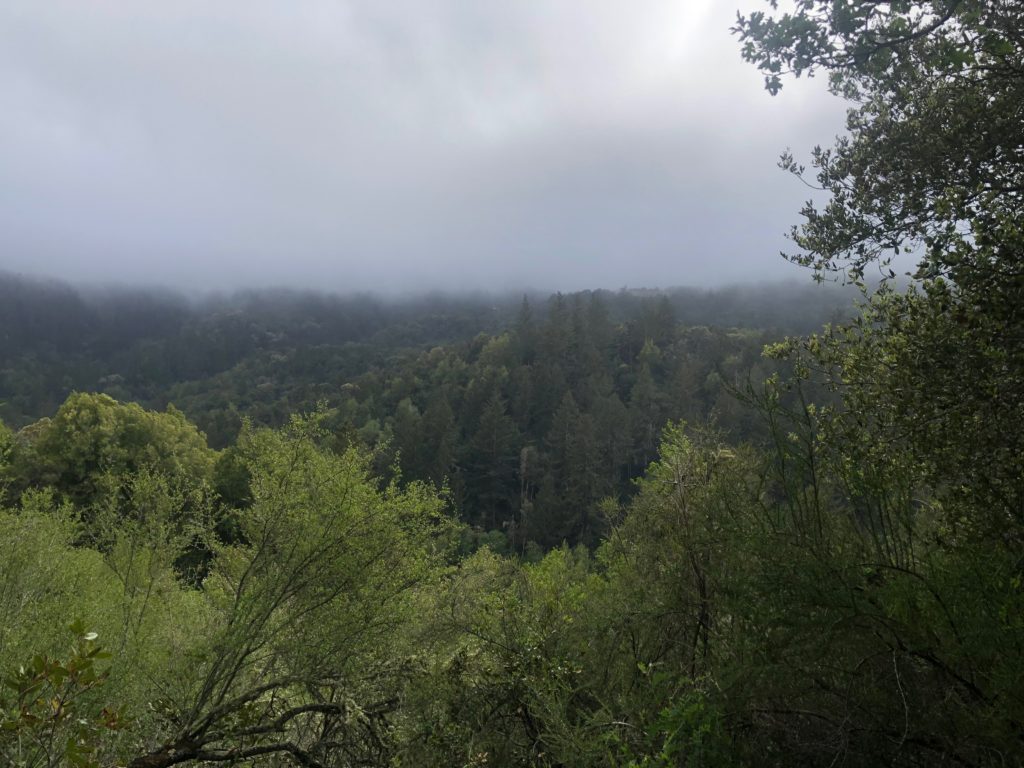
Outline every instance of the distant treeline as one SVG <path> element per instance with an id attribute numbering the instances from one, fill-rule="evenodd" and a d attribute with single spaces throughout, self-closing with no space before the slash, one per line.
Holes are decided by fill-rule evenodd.
<path id="1" fill-rule="evenodd" d="M 80 292 L 63 285 L 9 278 L 1 284 L 5 331 L 0 368 L 0 416 L 14 428 L 51 416 L 73 391 L 96 391 L 162 411 L 171 404 L 201 428 L 213 449 L 231 449 L 246 418 L 257 425 L 282 427 L 294 413 L 326 408 L 336 450 L 354 446 L 373 452 L 376 473 L 447 488 L 451 504 L 476 538 L 465 543 L 473 549 L 483 541 L 498 549 L 549 548 L 562 542 L 596 544 L 607 523 L 594 512 L 602 499 L 626 500 L 657 450 L 661 430 L 669 420 L 712 421 L 735 440 L 757 439 L 757 423 L 732 395 L 750 381 L 761 382 L 775 369 L 761 358 L 764 345 L 781 337 L 780 319 L 792 308 L 785 331 L 820 323 L 840 311 L 840 292 L 783 286 L 752 290 L 593 291 L 549 296 L 428 296 L 399 300 L 276 291 L 192 301 L 167 293 L 119 290 Z"/>
<path id="2" fill-rule="evenodd" d="M 307 374 L 344 379 L 356 376 L 400 350 L 418 350 L 502 331 L 515 322 L 523 294 L 429 294 L 396 300 L 362 294 L 342 296 L 311 292 L 272 290 L 193 298 L 163 290 L 116 288 L 77 288 L 62 282 L 0 273 L 0 419 L 17 427 L 53 413 L 72 391 L 104 391 L 115 397 L 161 408 L 171 399 L 173 387 L 185 387 L 188 394 L 222 385 L 213 378 L 233 373 L 255 379 L 285 358 Z M 655 304 L 665 303 L 680 324 L 762 329 L 778 333 L 805 333 L 838 316 L 849 314 L 850 295 L 833 287 L 784 284 L 711 290 L 695 289 L 597 291 L 611 323 L 641 322 Z M 234 437 L 204 422 L 204 412 L 185 410 L 207 428 L 213 443 L 224 444 Z M 547 295 L 537 292 L 528 294 L 533 305 L 543 306 Z M 281 414 L 307 404 L 289 401 Z M 333 397 L 330 391 L 317 391 L 317 397 Z"/>

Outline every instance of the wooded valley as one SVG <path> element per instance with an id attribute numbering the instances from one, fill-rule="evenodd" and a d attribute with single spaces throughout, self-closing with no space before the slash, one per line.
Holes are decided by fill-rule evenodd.
<path id="1" fill-rule="evenodd" d="M 383 298 L 275 291 L 195 299 L 157 291 L 83 288 L 6 274 L 0 280 L 0 759 L 11 766 L 548 766 L 1024 766 L 1024 9 L 1008 2 L 859 3 L 801 0 L 789 11 L 740 15 L 734 33 L 773 95 L 792 77 L 820 72 L 850 105 L 846 136 L 812 153 L 809 170 L 787 153 L 779 164 L 823 193 L 805 205 L 789 258 L 816 278 L 805 285 Z"/>

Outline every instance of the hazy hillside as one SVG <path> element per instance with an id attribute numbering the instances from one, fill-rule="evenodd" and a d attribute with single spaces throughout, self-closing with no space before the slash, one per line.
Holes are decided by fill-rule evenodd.
<path id="1" fill-rule="evenodd" d="M 226 377 L 244 390 L 233 396 L 253 398 L 257 379 L 276 375 L 282 388 L 290 389 L 299 382 L 315 385 L 317 392 L 285 398 L 279 418 L 294 409 L 308 409 L 320 398 L 334 399 L 337 387 L 400 351 L 417 350 L 501 332 L 515 320 L 523 295 L 442 294 L 386 299 L 368 295 L 346 296 L 287 291 L 248 292 L 198 299 L 164 291 L 77 289 L 65 283 L 0 274 L 0 418 L 15 427 L 51 414 L 71 391 L 99 391 L 157 408 L 173 401 L 201 423 L 206 415 L 202 407 L 178 401 L 209 389 L 222 389 Z M 663 298 L 681 324 L 764 330 L 771 334 L 807 332 L 851 311 L 854 296 L 833 286 L 782 284 L 710 291 L 695 289 L 599 292 L 612 323 L 641 322 Z M 540 309 L 548 297 L 535 293 L 529 297 Z"/>

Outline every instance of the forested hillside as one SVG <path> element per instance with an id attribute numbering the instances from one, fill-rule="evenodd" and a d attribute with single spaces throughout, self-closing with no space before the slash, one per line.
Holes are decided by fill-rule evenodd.
<path id="1" fill-rule="evenodd" d="M 197 304 L 154 294 L 83 295 L 69 289 L 8 280 L 3 359 L 5 421 L 0 427 L 0 762 L 14 766 L 303 766 L 541 766 L 546 768 L 723 766 L 1024 766 L 1024 152 L 1024 8 L 1004 2 L 848 3 L 802 0 L 789 11 L 740 15 L 734 33 L 775 94 L 790 74 L 827 73 L 831 91 L 851 102 L 846 137 L 813 152 L 809 171 L 786 153 L 781 165 L 825 192 L 793 231 L 793 262 L 863 289 L 853 317 L 811 309 L 783 329 L 775 302 L 755 305 L 749 293 L 629 292 L 410 302 L 262 294 Z M 897 285 L 897 264 L 915 261 L 909 281 Z"/>
<path id="2" fill-rule="evenodd" d="M 512 328 L 521 313 L 523 295 L 440 295 L 387 299 L 371 296 L 342 296 L 311 292 L 265 291 L 192 299 L 168 292 L 124 288 L 78 289 L 66 284 L 0 273 L 0 418 L 15 428 L 51 414 L 72 391 L 100 391 L 162 410 L 169 401 L 184 409 L 220 448 L 234 441 L 243 414 L 265 424 L 282 425 L 294 411 L 310 409 L 320 399 L 336 405 L 342 385 L 371 368 L 392 372 L 404 358 L 432 348 L 499 334 Z M 631 343 L 672 324 L 761 331 L 774 335 L 815 330 L 829 320 L 850 315 L 853 298 L 848 292 L 791 284 L 709 290 L 693 289 L 600 291 L 563 299 L 566 314 L 576 301 L 599 303 L 605 324 L 630 326 Z M 549 294 L 531 293 L 528 297 L 536 323 L 543 324 L 548 315 Z"/>
<path id="3" fill-rule="evenodd" d="M 762 381 L 775 366 L 761 356 L 765 343 L 782 339 L 780 328 L 771 326 L 787 310 L 790 329 L 841 316 L 853 306 L 849 292 L 773 285 L 760 290 L 593 292 L 492 302 L 471 298 L 428 298 L 397 302 L 318 295 L 260 294 L 193 305 L 169 296 L 127 292 L 85 297 L 69 288 L 10 279 L 6 290 L 34 304 L 31 312 L 9 303 L 12 315 L 4 365 L 3 409 L 14 412 L 12 427 L 73 385 L 158 409 L 177 408 L 196 423 L 216 450 L 232 447 L 245 418 L 257 425 L 283 426 L 292 414 L 321 409 L 339 450 L 350 445 L 371 451 L 377 475 L 423 481 L 445 491 L 456 514 L 472 528 L 470 548 L 485 539 L 502 552 L 598 541 L 606 526 L 596 508 L 601 499 L 624 500 L 634 492 L 632 483 L 656 455 L 661 428 L 671 419 L 712 420 L 739 441 L 764 436 L 752 415 L 730 393 Z M 740 327 L 717 325 L 734 321 L 765 324 Z M 32 414 L 47 420 L 60 411 Z M 24 435 L 42 428 L 28 423 Z"/>

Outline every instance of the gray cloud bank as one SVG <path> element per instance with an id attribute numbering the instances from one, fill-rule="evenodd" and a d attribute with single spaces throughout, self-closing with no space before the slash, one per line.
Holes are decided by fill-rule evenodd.
<path id="1" fill-rule="evenodd" d="M 823 82 L 797 83 L 772 100 L 728 33 L 736 5 L 720 0 L 527 0 L 505 3 L 456 0 L 270 1 L 6 0 L 0 14 L 0 267 L 79 280 L 117 280 L 183 287 L 313 286 L 330 290 L 536 287 L 566 288 L 715 283 L 794 274 L 776 255 L 807 191 L 774 167 L 779 150 L 829 142 L 841 125 L 842 105 L 824 94 Z"/>

